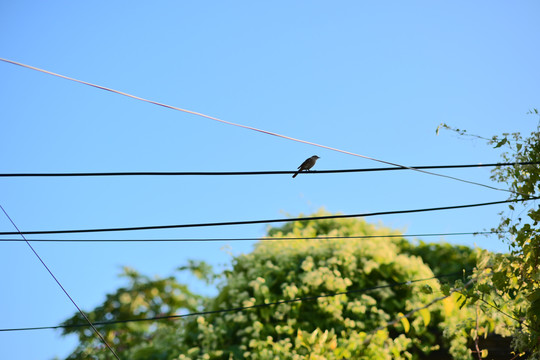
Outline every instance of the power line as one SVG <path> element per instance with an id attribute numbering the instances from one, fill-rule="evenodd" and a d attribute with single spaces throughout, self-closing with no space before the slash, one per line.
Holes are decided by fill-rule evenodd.
<path id="1" fill-rule="evenodd" d="M 446 295 L 436 298 L 430 302 L 426 304 L 412 310 L 407 313 L 407 314 L 399 316 L 394 320 L 376 328 L 370 332 L 368 337 L 363 341 L 364 345 L 369 344 L 371 337 L 379 331 L 388 327 L 396 324 L 403 319 L 408 318 L 415 314 L 415 313 L 428 308 L 437 303 L 444 300 L 449 297 L 455 292 L 458 292 L 458 288 L 454 288 Z M 475 281 L 472 279 L 462 286 L 466 288 L 471 285 Z"/>
<path id="2" fill-rule="evenodd" d="M 17 226 L 0 203 L 0 208 L 20 235 L 25 241 L 32 251 L 52 277 L 79 312 L 84 318 L 92 329 L 102 342 L 106 346 L 116 359 L 120 360 L 120 359 L 113 349 L 101 334 L 92 323 L 86 315 L 81 309 L 56 277 L 49 268 L 29 242 L 26 239 L 24 235 Z"/>
<path id="3" fill-rule="evenodd" d="M 326 236 L 304 237 L 258 237 L 236 238 L 169 238 L 147 239 L 28 239 L 29 242 L 73 242 L 77 243 L 98 242 L 211 242 L 234 241 L 283 241 L 306 240 L 328 240 L 351 239 L 393 238 L 422 237 L 460 236 L 469 235 L 481 235 L 500 234 L 500 231 L 480 231 L 476 232 L 463 232 L 441 233 L 406 234 L 367 235 L 347 236 Z M 25 240 L 11 238 L 0 239 L 0 242 L 19 242 Z"/>
<path id="4" fill-rule="evenodd" d="M 500 201 L 481 203 L 451 206 L 428 208 L 404 210 L 390 211 L 344 215 L 332 215 L 307 217 L 276 219 L 237 221 L 187 224 L 169 225 L 146 226 L 109 228 L 77 229 L 67 230 L 50 230 L 24 231 L 21 233 L 27 235 L 44 234 L 82 233 L 105 232 L 130 231 L 165 229 L 202 227 L 259 224 L 299 221 L 306 221 L 332 219 L 345 218 L 365 217 L 397 214 L 427 212 L 467 208 L 501 204 L 517 202 L 521 202 L 540 199 L 540 197 L 533 197 L 526 199 L 513 199 Z M 17 232 L 0 232 L 0 235 L 15 235 L 20 234 Z"/>
<path id="5" fill-rule="evenodd" d="M 411 170 L 427 174 L 446 178 L 474 185 L 480 186 L 494 190 L 502 191 L 519 194 L 512 190 L 499 188 L 447 175 L 435 173 L 383 160 L 351 152 L 308 141 L 299 139 L 257 128 L 232 122 L 221 119 L 201 113 L 173 106 L 147 99 L 109 88 L 80 80 L 39 68 L 3 58 L 0 58 L 1 61 L 51 75 L 82 84 L 110 92 L 155 105 L 205 118 L 225 124 L 246 129 L 309 145 L 354 156 L 381 163 Z"/>
<path id="6" fill-rule="evenodd" d="M 0 173 L 0 177 L 92 177 L 115 176 L 228 176 L 251 175 L 280 175 L 285 174 L 289 175 L 295 173 L 295 171 L 248 171 L 226 172 L 155 172 L 143 171 L 141 172 L 100 172 L 56 173 Z M 520 162 L 516 163 L 500 163 L 478 164 L 439 165 L 437 166 L 414 166 L 413 169 L 440 169 L 463 168 L 489 167 L 502 166 L 525 165 L 538 165 L 540 162 Z M 409 170 L 408 168 L 398 167 L 382 167 L 380 168 L 341 169 L 333 170 L 313 170 L 302 173 L 305 174 L 350 173 L 355 172 L 373 172 L 403 170 Z"/>
<path id="7" fill-rule="evenodd" d="M 479 300 L 492 308 L 503 315 L 511 319 L 528 328 L 530 328 L 531 327 L 524 322 L 524 321 L 517 318 L 509 314 L 494 304 L 491 303 L 480 297 L 477 299 Z M 467 298 L 468 296 L 465 294 L 459 291 L 457 291 L 458 293 Z"/>
<path id="8" fill-rule="evenodd" d="M 183 318 L 195 316 L 202 316 L 232 312 L 242 311 L 252 309 L 290 303 L 306 301 L 311 301 L 323 298 L 333 297 L 341 295 L 347 295 L 371 291 L 379 289 L 410 285 L 414 283 L 427 281 L 446 277 L 450 277 L 463 274 L 463 272 L 452 273 L 435 276 L 429 278 L 417 279 L 389 284 L 376 286 L 353 290 L 305 297 L 279 301 L 225 309 L 196 312 L 179 315 L 168 315 L 134 319 L 115 320 L 98 322 L 94 322 L 94 325 L 98 326 L 116 324 L 135 322 L 141 322 Z M 75 324 L 71 325 L 65 325 L 18 328 L 8 328 L 0 329 L 0 332 L 39 330 L 71 328 L 87 327 L 87 324 Z"/>
<path id="9" fill-rule="evenodd" d="M 498 312 L 513 320 L 517 322 L 521 325 L 526 326 L 524 327 L 530 328 L 530 326 L 525 323 L 524 322 L 524 321 L 517 318 L 505 312 L 501 309 L 495 305 L 490 303 L 482 298 L 479 298 L 479 300 L 496 310 Z M 467 295 L 461 294 L 464 296 L 466 296 Z"/>

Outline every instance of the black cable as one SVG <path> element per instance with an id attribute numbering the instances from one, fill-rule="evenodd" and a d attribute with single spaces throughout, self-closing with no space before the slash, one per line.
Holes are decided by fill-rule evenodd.
<path id="1" fill-rule="evenodd" d="M 532 197 L 527 199 L 515 199 L 491 202 L 441 207 L 417 209 L 390 211 L 383 211 L 379 212 L 345 215 L 332 215 L 309 217 L 278 219 L 255 220 L 241 221 L 222 222 L 189 224 L 169 225 L 145 226 L 114 228 L 81 229 L 65 230 L 52 230 L 24 231 L 20 233 L 27 235 L 36 234 L 52 234 L 75 233 L 109 232 L 124 231 L 152 230 L 163 229 L 183 228 L 238 225 L 259 224 L 283 222 L 322 220 L 327 219 L 348 218 L 378 216 L 396 214 L 425 212 L 476 207 L 516 202 L 520 202 L 539 199 L 540 197 Z M 17 232 L 0 232 L 0 235 L 15 235 L 20 234 Z"/>
<path id="2" fill-rule="evenodd" d="M 495 305 L 490 303 L 482 298 L 480 298 L 478 299 L 494 309 L 498 312 L 513 320 L 517 322 L 521 325 L 526 326 L 524 327 L 530 328 L 530 326 L 525 323 L 524 322 L 524 321 L 517 318 L 505 312 L 501 309 Z M 465 296 L 464 294 L 461 295 Z"/>
<path id="3" fill-rule="evenodd" d="M 445 236 L 482 235 L 497 234 L 502 233 L 499 231 L 480 231 L 476 232 L 464 232 L 442 233 L 408 234 L 365 235 L 349 236 L 326 236 L 304 237 L 262 237 L 240 238 L 180 238 L 158 239 L 27 239 L 27 241 L 34 242 L 94 242 L 206 242 L 229 241 L 278 241 L 301 240 L 323 240 L 346 239 L 355 239 L 388 238 L 426 237 Z M 0 242 L 19 242 L 23 239 L 7 238 L 9 239 L 0 239 Z"/>
<path id="4" fill-rule="evenodd" d="M 498 312 L 511 319 L 528 328 L 530 328 L 524 321 L 517 318 L 507 313 L 497 306 L 489 302 L 482 298 L 478 298 L 478 300 L 482 301 L 482 302 L 491 307 Z M 459 291 L 455 291 L 466 298 L 467 298 L 467 295 Z"/>
<path id="5" fill-rule="evenodd" d="M 225 124 L 277 137 L 284 139 L 325 149 L 385 164 L 401 168 L 405 168 L 422 173 L 454 180 L 495 190 L 509 192 L 519 195 L 524 195 L 511 190 L 499 188 L 492 186 L 447 175 L 435 173 L 391 162 L 360 154 L 300 139 L 246 125 L 224 120 L 198 112 L 170 105 L 147 99 L 110 88 L 80 80 L 56 73 L 18 62 L 11 60 L 0 58 L 1 61 L 30 69 L 82 84 L 110 92 L 148 103 L 158 106 L 202 117 Z"/>
<path id="6" fill-rule="evenodd" d="M 252 171 L 230 172 L 146 172 L 92 172 L 70 173 L 0 173 L 0 177 L 78 177 L 101 176 L 216 176 L 239 175 L 260 175 L 293 174 L 297 171 Z M 500 163 L 453 165 L 423 166 L 413 166 L 414 169 L 439 169 L 462 168 L 487 167 L 522 165 L 538 165 L 540 162 L 521 162 L 517 163 Z M 411 170 L 407 167 L 381 167 L 379 168 L 345 169 L 333 170 L 314 170 L 302 173 L 305 174 L 347 173 L 356 172 L 374 172 L 383 171 L 406 170 Z"/>
<path id="7" fill-rule="evenodd" d="M 365 292 L 380 289 L 408 285 L 415 283 L 459 275 L 463 275 L 462 271 L 458 272 L 434 276 L 429 278 L 417 279 L 385 285 L 381 285 L 365 288 L 321 295 L 312 296 L 279 301 L 270 303 L 264 303 L 248 306 L 217 310 L 197 312 L 180 315 L 168 315 L 151 317 L 147 318 L 133 319 L 116 320 L 97 322 L 92 323 L 97 326 L 135 322 L 140 322 L 182 318 L 194 316 L 202 316 L 230 312 L 240 311 L 289 303 L 316 300 L 320 298 L 334 297 L 341 295 L 346 295 Z M 0 332 L 21 331 L 54 329 L 73 328 L 86 327 L 90 325 L 86 324 L 75 324 L 73 325 L 63 325 L 36 327 L 14 328 L 8 328 L 0 329 Z"/>
<path id="8" fill-rule="evenodd" d="M 509 192 L 518 195 L 525 196 L 527 195 L 512 190 L 500 188 L 448 175 L 436 173 L 376 158 L 320 144 L 313 142 L 300 139 L 246 125 L 224 120 L 198 112 L 170 105 L 147 99 L 110 88 L 80 80 L 56 73 L 18 62 L 11 60 L 0 58 L 1 61 L 30 69 L 82 84 L 117 94 L 148 103 L 162 107 L 202 117 L 225 124 L 257 132 L 304 144 L 310 145 L 329 150 L 377 162 L 426 174 L 445 178 L 486 188 L 499 191 Z"/>

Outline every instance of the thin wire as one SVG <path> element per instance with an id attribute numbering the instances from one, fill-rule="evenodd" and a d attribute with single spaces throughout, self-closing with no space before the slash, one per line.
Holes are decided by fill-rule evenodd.
<path id="1" fill-rule="evenodd" d="M 408 318 L 413 315 L 417 312 L 421 310 L 426 309 L 439 302 L 451 296 L 452 292 L 448 295 L 447 295 L 436 298 L 430 302 L 420 307 L 414 309 L 410 311 L 406 314 L 399 316 L 395 319 L 392 321 L 378 327 L 371 331 L 370 330 L 370 335 L 371 335 L 381 330 L 391 326 L 395 325 L 401 321 L 403 319 Z M 368 337 L 365 341 L 364 343 L 370 339 L 370 337 Z"/>
<path id="2" fill-rule="evenodd" d="M 413 315 L 417 312 L 421 310 L 426 309 L 439 302 L 444 300 L 449 297 L 455 292 L 459 292 L 457 288 L 452 289 L 447 295 L 436 298 L 430 302 L 420 307 L 416 308 L 412 310 L 406 314 L 399 316 L 394 320 L 376 328 L 370 332 L 364 341 L 364 345 L 368 344 L 375 333 L 390 326 L 392 326 L 396 324 L 405 318 L 408 318 Z M 474 281 L 474 279 L 470 279 L 465 285 L 464 283 L 464 289 L 471 285 Z"/>
<path id="3" fill-rule="evenodd" d="M 145 226 L 130 227 L 112 228 L 77 229 L 67 230 L 50 230 L 28 231 L 21 232 L 27 235 L 34 234 L 53 234 L 76 233 L 110 232 L 125 231 L 153 230 L 160 229 L 187 228 L 198 227 L 221 226 L 259 224 L 285 222 L 300 221 L 306 221 L 330 219 L 363 217 L 378 216 L 396 214 L 413 213 L 446 210 L 468 208 L 509 203 L 540 199 L 540 197 L 532 197 L 528 199 L 513 199 L 500 201 L 462 205 L 440 207 L 392 211 L 386 211 L 369 213 L 345 215 L 332 215 L 308 217 L 277 219 L 238 221 L 206 223 L 187 224 L 169 225 Z M 0 232 L 0 235 L 15 235 L 20 234 L 17 232 Z"/>
<path id="4" fill-rule="evenodd" d="M 116 353 L 101 334 L 92 323 L 86 315 L 77 304 L 46 264 L 29 242 L 26 239 L 24 235 L 17 226 L 0 203 L 0 208 L 11 223 L 17 230 L 26 243 L 48 272 L 69 299 L 88 323 L 88 324 L 93 330 L 100 339 L 113 355 L 116 359 L 120 360 L 119 356 Z"/>
<path id="5" fill-rule="evenodd" d="M 362 293 L 379 289 L 410 285 L 415 283 L 459 275 L 463 275 L 463 272 L 458 272 L 434 276 L 429 278 L 417 279 L 390 284 L 382 285 L 359 289 L 314 296 L 305 297 L 279 301 L 232 308 L 191 313 L 179 315 L 167 315 L 136 319 L 115 320 L 99 322 L 93 322 L 96 326 L 136 322 L 141 322 L 184 318 L 194 316 L 202 316 L 232 312 L 242 311 L 252 309 L 290 303 L 316 300 L 321 298 L 325 298 L 358 293 Z M 0 332 L 19 331 L 37 330 L 70 328 L 87 327 L 87 324 L 74 324 L 72 325 L 63 325 L 38 327 L 10 328 L 0 329 Z"/>
<path id="6" fill-rule="evenodd" d="M 526 326 L 524 327 L 530 328 L 530 326 L 525 323 L 521 320 L 512 316 L 501 309 L 495 305 L 481 298 L 479 298 L 479 300 L 496 310 L 498 312 L 513 320 L 517 322 L 521 325 Z M 467 296 L 461 293 L 459 294 L 462 294 L 463 296 Z"/>
<path id="7" fill-rule="evenodd" d="M 0 173 L 0 177 L 90 177 L 113 176 L 216 176 L 259 175 L 268 175 L 293 174 L 297 171 L 248 171 L 226 172 L 145 172 L 91 172 L 69 173 Z M 520 163 L 501 163 L 479 164 L 451 165 L 427 166 L 414 166 L 413 169 L 439 169 L 462 168 L 488 167 L 522 165 L 538 165 L 540 162 L 522 162 Z M 402 170 L 409 170 L 408 168 L 388 167 L 382 168 L 341 169 L 335 170 L 313 170 L 306 172 L 302 172 L 304 174 L 348 173 L 357 172 L 372 172 Z"/>
<path id="8" fill-rule="evenodd" d="M 383 160 L 343 150 L 312 142 L 295 138 L 249 126 L 227 121 L 201 113 L 161 103 L 102 86 L 94 84 L 59 74 L 11 60 L 0 58 L 0 60 L 9 63 L 51 75 L 100 89 L 159 106 L 178 111 L 202 117 L 229 125 L 238 127 L 278 137 L 289 140 L 314 146 L 374 161 L 427 174 L 446 178 L 495 190 L 508 192 L 525 196 L 525 194 L 520 194 L 512 190 L 500 188 L 447 175 L 435 173 Z"/>
<path id="9" fill-rule="evenodd" d="M 180 238 L 158 239 L 29 239 L 26 241 L 35 242 L 73 242 L 77 243 L 96 242 L 211 242 L 234 241 L 281 241 L 304 240 L 323 240 L 346 239 L 360 239 L 383 238 L 396 238 L 419 237 L 432 237 L 473 235 L 480 235 L 499 234 L 503 231 L 480 231 L 476 232 L 464 232 L 442 233 L 414 234 L 398 234 L 376 235 L 339 236 L 326 236 L 304 237 L 270 237 L 230 238 Z M 0 239 L 0 242 L 19 242 L 25 240 L 11 238 Z"/>

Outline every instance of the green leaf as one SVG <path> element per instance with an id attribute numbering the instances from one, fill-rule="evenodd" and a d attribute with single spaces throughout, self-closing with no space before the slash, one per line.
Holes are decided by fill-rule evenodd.
<path id="1" fill-rule="evenodd" d="M 314 344 L 319 332 L 319 329 L 316 329 L 311 335 L 309 339 L 309 342 L 310 344 Z"/>
<path id="2" fill-rule="evenodd" d="M 443 293 L 443 294 L 447 296 L 450 295 L 450 285 L 446 284 L 442 284 L 444 285 L 441 285 L 441 290 Z"/>
<path id="3" fill-rule="evenodd" d="M 402 313 L 398 313 L 398 315 L 400 318 L 401 323 L 404 329 L 404 332 L 407 333 L 410 329 L 410 324 L 407 318 Z"/>
<path id="4" fill-rule="evenodd" d="M 488 355 L 488 349 L 483 349 L 480 354 L 481 356 L 481 358 L 486 358 Z"/>
<path id="5" fill-rule="evenodd" d="M 491 293 L 492 289 L 492 287 L 490 285 L 486 284 L 481 284 L 477 286 L 477 290 L 484 294 L 488 294 Z"/>
<path id="6" fill-rule="evenodd" d="M 508 142 L 507 138 L 506 137 L 504 138 L 497 143 L 494 148 L 498 148 L 504 145 Z"/>
<path id="7" fill-rule="evenodd" d="M 422 309 L 418 311 L 423 320 L 424 324 L 426 327 L 429 325 L 431 318 L 431 314 L 429 310 L 427 309 Z"/>
<path id="8" fill-rule="evenodd" d="M 540 298 L 540 289 L 536 289 L 536 290 L 527 296 L 527 298 L 530 302 L 534 302 L 539 300 Z"/>
<path id="9" fill-rule="evenodd" d="M 505 288 L 508 281 L 508 279 L 507 275 L 505 271 L 497 271 L 493 273 L 492 278 L 493 283 L 496 288 L 501 290 Z"/>
<path id="10" fill-rule="evenodd" d="M 527 315 L 535 320 L 540 319 L 540 298 L 538 298 L 538 294 L 540 291 L 536 290 L 530 297 L 534 298 L 533 299 L 527 312 Z"/>
<path id="11" fill-rule="evenodd" d="M 467 297 L 461 295 L 459 299 L 458 298 L 458 303 L 461 302 L 459 306 L 460 311 L 465 305 L 467 301 Z"/>

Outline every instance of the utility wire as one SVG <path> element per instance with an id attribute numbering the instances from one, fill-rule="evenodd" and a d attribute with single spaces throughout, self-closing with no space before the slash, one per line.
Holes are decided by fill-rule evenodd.
<path id="1" fill-rule="evenodd" d="M 25 241 L 32 251 L 52 277 L 79 312 L 84 318 L 92 329 L 102 342 L 106 346 L 116 359 L 120 360 L 119 356 L 116 353 L 101 334 L 92 323 L 86 315 L 81 309 L 56 277 L 49 268 L 43 260 L 32 246 L 26 239 L 24 235 L 17 226 L 0 203 L 0 208 L 20 235 Z"/>
<path id="2" fill-rule="evenodd" d="M 89 86 L 121 95 L 134 99 L 170 109 L 202 117 L 225 124 L 250 130 L 270 135 L 289 140 L 314 146 L 374 161 L 427 174 L 446 178 L 495 190 L 509 192 L 520 195 L 524 195 L 508 189 L 504 189 L 463 179 L 447 175 L 435 173 L 375 158 L 335 148 L 308 141 L 295 138 L 253 127 L 223 120 L 218 118 L 201 113 L 161 103 L 102 86 L 80 80 L 42 69 L 11 60 L 0 58 L 1 61 L 37 71 Z"/>
<path id="3" fill-rule="evenodd" d="M 124 323 L 152 321 L 183 318 L 195 316 L 202 316 L 232 312 L 242 311 L 252 309 L 305 301 L 311 301 L 324 298 L 361 293 L 386 288 L 391 288 L 401 286 L 407 286 L 415 283 L 459 275 L 463 275 L 463 272 L 456 272 L 427 278 L 417 279 L 389 284 L 376 286 L 353 290 L 305 297 L 266 303 L 262 303 L 249 306 L 245 306 L 225 309 L 206 311 L 177 315 L 167 315 L 144 318 L 105 321 L 99 322 L 94 322 L 94 325 L 98 326 Z M 87 327 L 87 324 L 74 324 L 72 325 L 65 325 L 18 328 L 8 328 L 0 329 L 0 332 L 39 330 Z"/>
<path id="4" fill-rule="evenodd" d="M 259 224 L 285 222 L 322 220 L 327 219 L 348 218 L 378 216 L 395 214 L 414 213 L 436 211 L 457 209 L 477 207 L 517 202 L 521 202 L 540 199 L 540 197 L 533 197 L 526 199 L 514 199 L 490 202 L 461 205 L 440 207 L 404 210 L 390 211 L 344 215 L 332 215 L 308 217 L 277 219 L 238 221 L 188 224 L 168 225 L 109 228 L 77 229 L 67 230 L 50 230 L 24 231 L 20 233 L 27 235 L 44 234 L 84 233 L 103 232 L 132 231 L 165 229 L 203 227 Z M 0 235 L 16 235 L 20 232 L 0 232 Z"/>
<path id="5" fill-rule="evenodd" d="M 270 175 L 293 174 L 297 171 L 248 171 L 226 172 L 155 172 L 143 171 L 141 172 L 90 172 L 68 173 L 0 173 L 0 177 L 91 177 L 114 176 L 216 176 L 259 175 Z M 490 167 L 501 166 L 528 165 L 538 165 L 540 162 L 520 162 L 516 163 L 500 163 L 478 164 L 439 165 L 437 166 L 414 166 L 413 169 L 439 169 L 462 168 Z M 373 172 L 403 170 L 409 170 L 408 168 L 400 167 L 382 167 L 380 168 L 341 169 L 333 170 L 312 170 L 302 173 L 306 174 L 349 173 L 356 172 Z"/>
<path id="6" fill-rule="evenodd" d="M 444 300 L 449 297 L 455 292 L 459 292 L 459 288 L 454 288 L 446 295 L 436 298 L 430 302 L 420 307 L 416 308 L 412 310 L 406 314 L 398 317 L 392 321 L 376 328 L 370 332 L 368 337 L 363 341 L 364 345 L 368 345 L 373 335 L 379 331 L 388 327 L 395 325 L 403 319 L 408 318 L 415 314 L 415 313 L 428 308 L 437 303 Z M 466 288 L 471 285 L 475 281 L 472 279 L 462 286 Z"/>
<path id="7" fill-rule="evenodd" d="M 235 241 L 281 241 L 304 240 L 328 240 L 351 239 L 393 238 L 422 237 L 460 236 L 469 235 L 481 235 L 500 234 L 502 231 L 480 231 L 476 232 L 464 232 L 442 233 L 407 234 L 366 235 L 348 236 L 326 236 L 304 237 L 261 237 L 239 238 L 178 238 L 144 239 L 26 239 L 30 242 L 59 242 L 57 243 L 68 242 L 82 243 L 93 242 L 212 242 Z M 0 239 L 0 242 L 19 242 L 24 240 L 13 238 Z"/>
<path id="8" fill-rule="evenodd" d="M 517 318 L 507 313 L 495 305 L 481 298 L 479 298 L 479 300 L 496 310 L 498 312 L 513 320 L 517 322 L 521 325 L 526 326 L 524 327 L 530 328 L 530 326 L 525 323 L 524 322 L 524 321 Z M 465 296 L 464 294 L 461 295 Z"/>
<path id="9" fill-rule="evenodd" d="M 524 321 L 517 318 L 507 313 L 497 306 L 496 305 L 489 302 L 482 298 L 478 298 L 478 300 L 484 303 L 505 316 L 519 323 L 519 324 L 528 328 L 530 328 L 531 327 L 524 322 Z M 456 292 L 462 295 L 462 296 L 467 297 L 467 295 L 459 291 Z"/>

